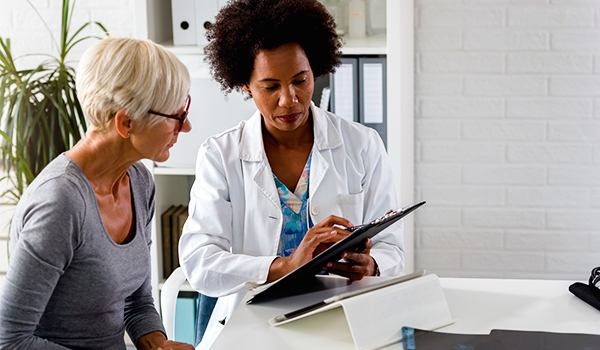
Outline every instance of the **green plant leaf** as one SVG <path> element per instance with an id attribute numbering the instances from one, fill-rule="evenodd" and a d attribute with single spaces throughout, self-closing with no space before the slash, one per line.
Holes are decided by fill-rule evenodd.
<path id="1" fill-rule="evenodd" d="M 89 28 L 91 23 L 97 25 L 107 34 L 106 28 L 97 22 L 84 23 L 71 37 L 69 31 L 74 12 L 75 1 L 63 0 L 61 12 L 60 45 L 56 40 L 48 26 L 36 8 L 27 0 L 30 5 L 51 34 L 52 40 L 57 48 L 58 56 L 42 54 L 37 56 L 48 57 L 34 69 L 17 70 L 15 59 L 35 55 L 29 54 L 16 58 L 11 54 L 11 40 L 0 38 L 0 126 L 2 134 L 0 138 L 0 150 L 2 161 L 6 175 L 3 179 L 11 183 L 13 187 L 0 195 L 2 199 L 12 198 L 18 200 L 26 187 L 52 159 L 69 149 L 83 137 L 87 129 L 87 122 L 76 93 L 75 74 L 74 68 L 65 63 L 67 56 L 74 46 L 85 40 L 97 37 L 82 35 L 85 28 Z"/>
<path id="2" fill-rule="evenodd" d="M 107 37 L 109 35 L 109 31 L 99 22 L 95 21 L 94 23 L 103 30 Z"/>
<path id="3" fill-rule="evenodd" d="M 83 24 L 71 37 L 67 42 L 66 44 L 67 48 L 71 46 L 71 44 L 75 38 L 79 35 L 80 32 L 88 26 L 89 26 L 91 22 L 86 22 L 88 23 Z"/>

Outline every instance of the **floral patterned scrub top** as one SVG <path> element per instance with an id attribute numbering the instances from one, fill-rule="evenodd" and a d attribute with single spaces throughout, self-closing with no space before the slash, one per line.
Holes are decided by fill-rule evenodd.
<path id="1" fill-rule="evenodd" d="M 293 194 L 282 182 L 281 183 L 273 173 L 273 175 L 279 196 L 283 215 L 283 222 L 279 247 L 279 256 L 283 257 L 292 255 L 304 237 L 309 228 L 313 226 L 310 216 L 307 209 L 308 201 L 308 192 L 310 173 L 310 166 L 312 155 L 312 151 L 311 153 Z"/>

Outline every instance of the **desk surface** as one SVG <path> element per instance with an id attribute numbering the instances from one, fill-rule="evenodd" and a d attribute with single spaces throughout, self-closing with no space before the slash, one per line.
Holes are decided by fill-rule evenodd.
<path id="1" fill-rule="evenodd" d="M 440 332 L 457 333 L 488 334 L 493 329 L 501 329 L 600 334 L 600 312 L 572 295 L 567 288 L 573 281 L 487 279 L 450 278 L 439 278 L 451 313 L 456 322 L 449 326 L 439 329 Z M 354 349 L 354 345 L 341 308 L 315 315 L 277 327 L 271 327 L 267 322 L 270 318 L 290 311 L 302 304 L 296 296 L 285 302 L 247 305 L 242 302 L 214 344 L 213 349 L 251 348 L 260 345 L 261 349 L 307 349 Z M 385 349 L 402 349 L 401 344 L 396 343 Z M 363 283 L 371 283 L 372 279 Z"/>

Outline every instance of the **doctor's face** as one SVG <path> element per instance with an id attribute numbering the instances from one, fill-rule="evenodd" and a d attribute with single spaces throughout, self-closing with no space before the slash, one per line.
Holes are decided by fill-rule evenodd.
<path id="1" fill-rule="evenodd" d="M 288 43 L 274 49 L 266 50 L 260 50 L 256 56 L 249 83 L 243 86 L 244 90 L 252 95 L 256 105 L 262 115 L 266 128 L 271 134 L 281 131 L 294 131 L 305 125 L 309 118 L 310 104 L 314 89 L 314 82 L 313 73 L 308 59 L 302 47 L 296 43 Z"/>

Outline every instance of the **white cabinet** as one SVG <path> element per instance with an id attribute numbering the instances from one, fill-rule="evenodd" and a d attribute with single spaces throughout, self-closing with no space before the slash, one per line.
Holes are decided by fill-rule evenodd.
<path id="1" fill-rule="evenodd" d="M 388 151 L 395 178 L 400 203 L 405 206 L 413 202 L 414 192 L 414 36 L 414 2 L 410 0 L 386 0 L 386 34 L 380 34 L 359 39 L 345 38 L 345 45 L 342 50 L 345 55 L 387 55 L 387 83 Z M 150 39 L 163 45 L 179 56 L 188 67 L 193 79 L 208 79 L 208 71 L 202 63 L 203 48 L 198 46 L 172 46 L 173 41 L 170 0 L 135 0 L 136 22 L 136 37 Z M 193 166 L 181 168 L 166 168 L 154 165 L 149 165 L 154 174 L 157 188 L 155 221 L 153 237 L 154 242 L 152 267 L 155 295 L 157 301 L 159 284 L 164 282 L 162 267 L 160 227 L 160 214 L 171 204 L 186 204 L 189 200 L 189 190 L 193 181 Z M 405 272 L 411 272 L 414 268 L 413 216 L 408 216 L 405 220 L 405 245 L 407 249 Z M 190 138 L 205 139 L 202 128 L 215 120 L 198 120 L 196 129 L 192 130 Z M 186 153 L 186 157 L 195 159 L 196 150 L 191 150 L 187 147 L 182 147 Z M 192 99 L 192 107 L 204 108 L 196 103 Z M 229 98 L 242 98 L 233 92 Z M 241 105 L 250 111 L 255 107 Z M 240 116 L 249 116 L 250 114 L 242 112 Z M 190 135 L 181 135 L 182 140 Z M 235 121 L 229 120 L 230 125 Z M 174 147 L 173 152 L 178 152 Z"/>

